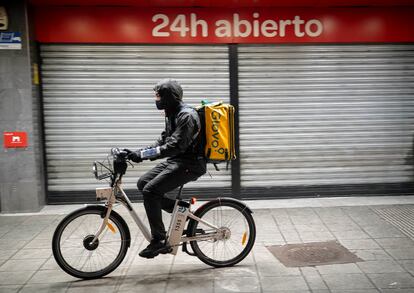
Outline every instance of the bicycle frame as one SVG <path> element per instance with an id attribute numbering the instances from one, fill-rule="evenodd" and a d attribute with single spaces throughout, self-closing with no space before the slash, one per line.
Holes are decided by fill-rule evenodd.
<path id="1" fill-rule="evenodd" d="M 194 215 L 191 211 L 189 206 L 187 210 L 179 205 L 180 200 L 177 199 L 172 214 L 170 224 L 167 234 L 167 240 L 169 244 L 173 248 L 171 254 L 176 255 L 179 245 L 185 242 L 192 241 L 220 240 L 226 237 L 225 234 L 220 228 Z M 97 240 L 108 224 L 108 220 L 114 204 L 117 202 L 121 203 L 128 211 L 142 233 L 146 240 L 150 242 L 152 238 L 150 232 L 138 215 L 127 195 L 123 189 L 121 178 L 115 183 L 114 187 L 102 188 L 96 188 L 97 199 L 106 200 L 105 206 L 106 204 L 107 211 L 102 223 L 96 234 L 92 242 L 93 243 Z M 187 217 L 204 224 L 214 230 L 215 232 L 195 236 L 191 237 L 183 236 L 183 232 L 187 219 Z M 184 215 L 178 222 L 179 214 Z"/>

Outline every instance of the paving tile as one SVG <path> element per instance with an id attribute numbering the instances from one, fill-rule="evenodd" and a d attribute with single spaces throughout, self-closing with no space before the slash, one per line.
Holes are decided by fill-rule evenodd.
<path id="1" fill-rule="evenodd" d="M 317 269 L 321 275 L 334 274 L 359 274 L 363 272 L 358 268 L 357 264 L 352 263 L 348 263 L 350 264 L 336 264 L 330 265 L 316 266 Z"/>
<path id="2" fill-rule="evenodd" d="M 331 290 L 331 292 L 329 293 L 374 293 L 383 292 L 376 289 L 362 289 L 360 290 Z M 311 292 L 314 293 L 315 293 L 315 291 Z"/>
<path id="3" fill-rule="evenodd" d="M 329 289 L 334 290 L 346 290 L 363 289 L 367 289 L 374 288 L 373 284 L 369 280 L 364 274 L 328 274 L 322 276 L 326 283 Z"/>
<path id="4" fill-rule="evenodd" d="M 327 232 L 300 232 L 299 235 L 303 242 L 319 242 L 324 241 L 335 240 L 335 236 L 331 234 L 333 233 Z"/>
<path id="5" fill-rule="evenodd" d="M 362 215 L 358 215 L 356 216 L 352 216 L 352 218 L 358 225 L 362 226 L 366 227 L 364 226 L 385 225 L 389 225 L 388 223 L 378 216 L 376 215 L 365 215 L 367 216 Z"/>
<path id="6" fill-rule="evenodd" d="M 17 248 L 12 250 L 0 250 L 0 260 L 6 260 L 8 259 L 18 252 Z"/>
<path id="7" fill-rule="evenodd" d="M 261 292 L 261 287 L 258 278 L 244 277 L 242 278 L 228 278 L 216 279 L 214 282 L 214 292 L 218 293 L 225 292 Z"/>
<path id="8" fill-rule="evenodd" d="M 56 261 L 52 255 L 40 268 L 40 270 L 61 270 L 60 266 L 56 263 Z"/>
<path id="9" fill-rule="evenodd" d="M 23 249 L 19 250 L 16 254 L 12 256 L 12 259 L 40 259 L 42 258 L 46 260 L 47 259 L 52 255 L 52 251 L 51 248 L 46 248 L 48 249 Z"/>
<path id="10" fill-rule="evenodd" d="M 5 217 L 0 217 L 0 226 L 7 227 L 14 227 L 19 225 L 23 222 L 29 217 L 25 216 L 3 216 Z"/>
<path id="11" fill-rule="evenodd" d="M 18 240 L 12 241 L 8 239 L 0 239 L 0 250 L 7 250 L 20 249 L 24 247 L 28 242 L 27 240 Z"/>
<path id="12" fill-rule="evenodd" d="M 69 283 L 69 287 L 68 288 L 67 293 L 87 293 L 92 292 L 97 293 L 116 292 L 117 286 L 122 280 L 122 276 L 118 275 L 114 277 L 111 273 L 111 276 L 98 279 L 88 280 L 81 280 L 74 282 Z"/>
<path id="13" fill-rule="evenodd" d="M 5 285 L 7 286 L 0 285 L 0 292 L 3 293 L 17 293 L 22 286 L 23 285 Z"/>
<path id="14" fill-rule="evenodd" d="M 295 232 L 296 230 L 295 225 L 288 223 L 290 224 L 286 224 L 280 225 L 278 227 L 280 232 L 284 233 L 288 233 Z"/>
<path id="15" fill-rule="evenodd" d="M 69 283 L 52 283 L 50 284 L 26 284 L 19 293 L 35 293 L 33 292 L 40 293 L 65 293 L 69 285 Z"/>
<path id="16" fill-rule="evenodd" d="M 286 209 L 287 214 L 290 216 L 309 217 L 315 216 L 316 214 L 316 213 L 313 208 L 309 207 L 304 207 L 302 208 L 292 208 Z"/>
<path id="17" fill-rule="evenodd" d="M 267 231 L 269 232 L 263 231 L 259 231 L 256 236 L 256 241 L 260 242 L 265 241 L 275 241 L 279 242 L 284 240 L 284 239 L 283 235 L 276 230 L 277 231 Z"/>
<path id="18" fill-rule="evenodd" d="M 131 276 L 127 275 L 121 282 L 118 288 L 119 292 L 137 292 L 160 293 L 164 293 L 166 289 L 167 283 L 167 279 L 163 276 Z"/>
<path id="19" fill-rule="evenodd" d="M 316 290 L 324 290 L 328 289 L 324 281 L 321 276 L 307 276 L 305 278 L 308 285 L 312 290 L 314 293 L 315 291 Z"/>
<path id="20" fill-rule="evenodd" d="M 309 289 L 303 277 L 301 276 L 285 276 L 281 277 L 265 277 L 261 278 L 262 291 L 266 292 L 266 291 L 270 292 L 279 292 L 291 290 L 301 292 L 306 292 L 311 289 Z"/>
<path id="21" fill-rule="evenodd" d="M 326 226 L 322 224 L 320 225 L 304 224 L 306 225 L 295 225 L 294 227 L 299 233 L 306 232 L 329 232 L 329 231 L 326 227 Z"/>
<path id="22" fill-rule="evenodd" d="M 170 265 L 160 266 L 162 265 L 144 265 L 146 266 L 138 265 L 131 265 L 127 270 L 126 275 L 131 276 L 159 276 L 163 275 L 167 277 L 170 271 L 171 267 Z"/>
<path id="23" fill-rule="evenodd" d="M 358 225 L 351 221 L 350 221 L 346 223 L 325 223 L 326 227 L 332 232 L 340 231 L 344 231 L 359 230 L 360 228 Z"/>
<path id="24" fill-rule="evenodd" d="M 389 225 L 376 225 L 374 226 L 364 226 L 363 229 L 368 233 L 370 237 L 375 238 L 398 237 L 402 237 L 405 238 L 406 236 L 401 232 L 397 229 Z"/>
<path id="25" fill-rule="evenodd" d="M 30 241 L 40 233 L 40 230 L 24 229 L 26 230 L 18 229 L 14 229 L 16 230 L 12 230 L 2 236 L 2 239 L 11 241 L 22 240 Z"/>
<path id="26" fill-rule="evenodd" d="M 303 215 L 299 215 L 297 216 L 290 216 L 291 222 L 295 225 L 305 225 L 309 224 L 316 225 L 322 225 L 323 223 L 322 221 L 318 216 L 314 215 L 308 215 L 310 216 Z"/>
<path id="27" fill-rule="evenodd" d="M 36 272 L 33 276 L 28 282 L 30 284 L 54 283 L 64 283 L 76 281 L 80 280 L 76 278 L 71 276 L 65 272 L 64 271 L 46 270 L 41 270 Z"/>
<path id="28" fill-rule="evenodd" d="M 370 261 L 362 262 L 358 263 L 359 268 L 364 272 L 367 273 L 379 273 L 377 274 L 386 273 L 392 273 L 405 272 L 404 268 L 402 267 L 396 262 L 392 260 L 383 260 L 379 261 Z"/>
<path id="29" fill-rule="evenodd" d="M 278 261 L 274 256 L 267 248 L 263 246 L 259 248 L 256 248 L 256 245 L 255 247 L 252 251 L 252 253 L 256 262 L 259 263 L 264 263 L 268 262 L 273 263 L 276 261 Z M 266 246 L 278 245 L 282 245 L 285 243 L 281 244 L 275 244 L 271 243 L 273 244 L 269 244 Z"/>
<path id="30" fill-rule="evenodd" d="M 292 244 L 295 243 L 302 243 L 302 241 L 298 233 L 290 231 L 291 232 L 286 232 L 282 233 L 283 235 L 284 240 L 285 238 L 286 243 Z"/>
<path id="31" fill-rule="evenodd" d="M 45 226 L 49 225 L 54 222 L 55 222 L 56 219 L 61 219 L 62 217 L 57 216 L 59 215 L 37 215 L 35 216 L 28 216 L 20 225 L 24 227 L 25 226 L 34 226 L 32 225 L 39 226 Z"/>
<path id="32" fill-rule="evenodd" d="M 215 272 L 216 273 L 214 268 L 210 266 L 203 264 L 192 265 L 180 264 L 173 264 L 169 273 L 171 278 L 188 278 L 192 277 L 197 278 L 203 277 L 206 278 L 210 278 L 214 277 Z M 238 266 L 234 267 L 236 273 L 239 267 Z"/>
<path id="33" fill-rule="evenodd" d="M 178 279 L 170 278 L 167 283 L 166 292 L 171 293 L 176 293 L 174 292 L 180 293 L 184 292 L 199 293 L 214 293 L 214 282 L 212 279 L 200 278 L 196 278 Z"/>
<path id="34" fill-rule="evenodd" d="M 343 239 L 339 241 L 343 246 L 349 249 L 365 250 L 376 249 L 381 249 L 381 248 L 377 243 L 377 242 L 372 239 Z"/>
<path id="35" fill-rule="evenodd" d="M 397 262 L 404 268 L 409 272 L 412 274 L 414 274 L 414 260 L 398 260 Z"/>
<path id="36" fill-rule="evenodd" d="M 323 212 L 320 212 L 319 210 L 318 214 L 325 224 L 341 225 L 346 225 L 354 223 L 353 219 L 342 210 L 338 212 L 334 210 L 331 210 L 331 208 L 324 208 L 327 210 Z M 339 214 L 334 214 L 337 213 Z"/>
<path id="37" fill-rule="evenodd" d="M 264 290 L 261 292 L 266 293 L 316 293 L 318 292 L 307 290 L 302 289 L 300 290 L 280 290 L 276 288 L 268 290 Z M 328 291 L 322 291 L 322 293 L 331 293 Z"/>
<path id="38" fill-rule="evenodd" d="M 358 230 L 339 231 L 336 231 L 332 232 L 337 239 L 341 241 L 343 240 L 350 239 L 369 239 L 370 237 L 369 235 L 360 229 Z"/>
<path id="39" fill-rule="evenodd" d="M 407 247 L 405 248 L 385 248 L 385 249 L 394 259 L 399 260 L 414 260 L 414 247 Z"/>
<path id="40" fill-rule="evenodd" d="M 414 291 L 414 287 L 410 288 L 401 289 L 381 289 L 380 293 L 413 293 Z"/>
<path id="41" fill-rule="evenodd" d="M 340 207 L 331 207 L 329 208 L 324 207 L 320 208 L 313 208 L 313 209 L 319 216 L 325 222 L 333 222 L 342 223 L 350 220 L 349 216 L 346 214 L 344 209 Z"/>
<path id="42" fill-rule="evenodd" d="M 44 249 L 47 248 L 51 247 L 52 243 L 51 244 L 51 239 L 34 239 L 34 240 L 27 242 L 24 247 L 25 249 L 42 248 Z"/>
<path id="43" fill-rule="evenodd" d="M 14 272 L 25 271 L 36 271 L 45 263 L 45 259 L 31 259 L 30 261 L 24 260 L 10 260 L 6 261 L 3 265 L 0 266 L 0 271 Z"/>
<path id="44" fill-rule="evenodd" d="M 9 232 L 9 231 L 14 228 L 10 227 L 0 227 L 0 238 L 1 240 L 2 236 Z"/>
<path id="45" fill-rule="evenodd" d="M 402 238 L 378 238 L 374 239 L 381 247 L 386 248 L 397 248 L 414 247 L 414 241 L 409 238 L 405 237 L 400 237 Z"/>
<path id="46" fill-rule="evenodd" d="M 255 266 L 246 266 L 238 265 L 236 266 L 224 268 L 220 268 L 212 269 L 213 271 L 214 278 L 218 279 L 223 278 L 244 277 L 258 277 L 258 273 Z M 173 274 L 169 275 L 172 276 Z"/>
<path id="47" fill-rule="evenodd" d="M 194 256 L 190 256 L 186 254 L 182 253 L 179 254 L 173 259 L 173 263 L 176 264 L 184 264 L 188 265 L 195 264 L 197 265 L 201 263 L 201 262 L 198 258 Z"/>
<path id="48" fill-rule="evenodd" d="M 29 240 L 32 240 L 37 239 L 35 240 L 42 239 L 52 239 L 54 231 L 55 231 L 56 227 L 51 227 L 53 228 L 47 228 L 38 234 L 37 234 L 35 238 Z"/>
<path id="49" fill-rule="evenodd" d="M 276 262 L 272 263 L 257 263 L 257 269 L 260 276 L 261 277 L 270 277 L 289 276 L 300 276 L 301 274 L 299 269 L 297 268 L 286 267 L 282 264 L 279 262 Z"/>
<path id="50" fill-rule="evenodd" d="M 34 271 L 22 271 L 20 272 L 0 272 L 0 284 L 3 285 L 22 285 L 24 284 L 31 278 L 34 273 Z"/>
<path id="51" fill-rule="evenodd" d="M 410 288 L 414 288 L 414 277 L 407 273 L 388 273 L 384 274 L 367 274 L 368 276 L 377 287 L 381 289 L 391 289 Z"/>
<path id="52" fill-rule="evenodd" d="M 291 230 L 294 226 L 288 214 L 284 214 L 282 213 L 287 210 L 282 209 L 281 211 L 280 209 L 281 214 L 272 214 L 272 218 L 273 218 L 276 225 L 279 229 L 283 228 L 288 229 L 290 228 Z M 265 224 L 267 223 L 262 223 Z"/>
<path id="53" fill-rule="evenodd" d="M 351 250 L 351 252 L 355 254 L 360 258 L 365 261 L 387 260 L 392 260 L 392 257 L 385 251 L 381 249 L 369 249 L 367 250 Z"/>

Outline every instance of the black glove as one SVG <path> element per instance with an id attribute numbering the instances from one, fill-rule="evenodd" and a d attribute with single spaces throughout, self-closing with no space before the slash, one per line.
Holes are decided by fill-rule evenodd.
<path id="1" fill-rule="evenodd" d="M 125 148 L 123 149 L 122 150 L 122 151 L 127 153 L 128 154 L 132 152 L 130 149 Z"/>
<path id="2" fill-rule="evenodd" d="M 138 163 L 142 162 L 141 153 L 141 151 L 139 150 L 135 151 L 135 152 L 133 151 L 129 151 L 127 157 L 130 160 L 136 163 Z"/>

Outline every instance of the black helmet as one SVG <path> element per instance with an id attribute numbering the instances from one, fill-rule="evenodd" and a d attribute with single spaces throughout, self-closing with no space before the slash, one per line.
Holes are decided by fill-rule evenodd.
<path id="1" fill-rule="evenodd" d="M 183 91 L 181 86 L 176 80 L 170 79 L 163 79 L 156 84 L 153 89 L 160 97 L 160 102 L 156 104 L 158 109 L 162 109 L 171 110 L 175 109 L 182 100 L 183 95 Z"/>

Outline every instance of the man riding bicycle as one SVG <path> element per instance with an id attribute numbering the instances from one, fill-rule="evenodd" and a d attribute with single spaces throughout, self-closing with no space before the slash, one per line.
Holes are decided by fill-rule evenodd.
<path id="1" fill-rule="evenodd" d="M 166 233 L 162 218 L 162 209 L 172 213 L 175 201 L 164 197 L 166 193 L 188 182 L 196 180 L 206 172 L 206 160 L 198 154 L 196 144 L 201 125 L 196 110 L 182 102 L 183 92 L 182 88 L 177 81 L 169 79 L 163 79 L 154 86 L 156 108 L 165 112 L 165 129 L 154 145 L 136 151 L 124 150 L 128 152 L 128 158 L 134 162 L 138 163 L 146 159 L 154 160 L 167 157 L 167 160 L 158 164 L 152 169 L 139 178 L 137 185 L 143 196 L 144 204 L 151 230 L 152 239 L 149 245 L 138 254 L 143 258 L 152 258 L 161 253 L 168 253 L 171 248 L 166 243 Z"/>

